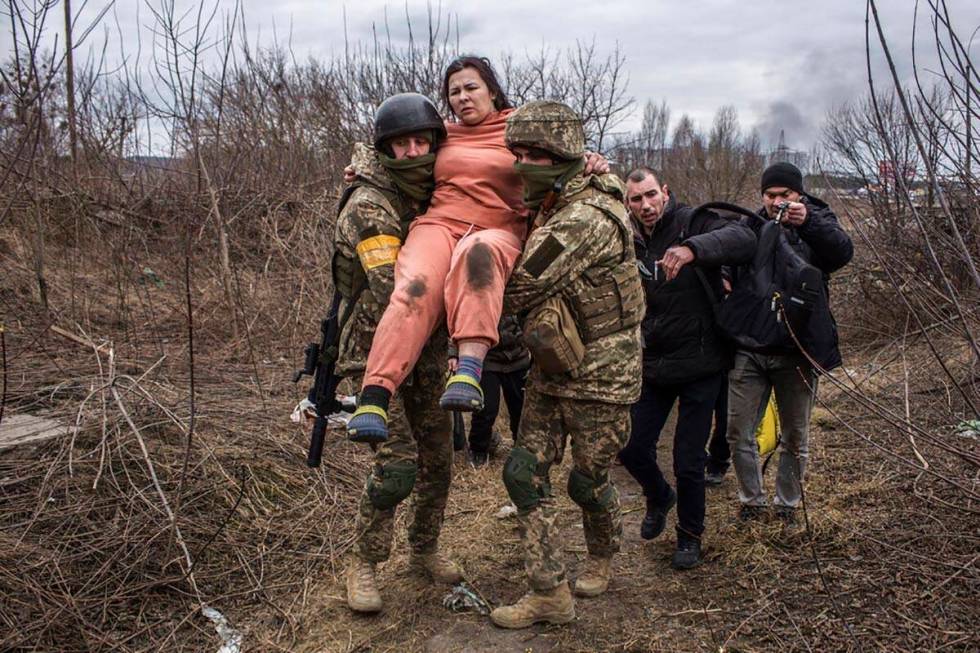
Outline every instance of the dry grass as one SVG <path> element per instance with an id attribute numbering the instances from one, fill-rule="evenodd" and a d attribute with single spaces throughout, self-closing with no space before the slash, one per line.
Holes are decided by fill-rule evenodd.
<path id="1" fill-rule="evenodd" d="M 566 628 L 539 627 L 516 633 L 498 631 L 482 616 L 449 613 L 440 603 L 444 591 L 407 572 L 404 525 L 411 508 L 400 510 L 394 556 L 380 572 L 387 607 L 380 617 L 353 616 L 344 605 L 341 572 L 352 539 L 356 500 L 369 460 L 367 451 L 336 437 L 329 443 L 323 469 L 313 472 L 303 465 L 307 434 L 285 418 L 302 391 L 288 383 L 302 339 L 313 335 L 320 279 L 283 255 L 270 264 L 241 267 L 243 324 L 235 341 L 218 276 L 202 264 L 193 283 L 196 353 L 194 426 L 190 444 L 190 376 L 179 257 L 143 260 L 166 284 L 115 281 L 119 264 L 93 257 L 75 278 L 57 264 L 47 272 L 53 306 L 67 307 L 74 286 L 77 309 L 45 312 L 37 305 L 24 244 L 5 236 L 0 251 L 7 273 L 0 290 L 7 345 L 7 410 L 54 415 L 73 428 L 69 438 L 0 454 L 0 650 L 90 651 L 217 650 L 218 637 L 199 609 L 202 602 L 220 609 L 243 632 L 246 651 L 727 651 L 976 650 L 979 582 L 976 467 L 942 448 L 950 443 L 977 457 L 978 443 L 950 435 L 957 399 L 933 372 L 921 344 L 912 337 L 904 348 L 863 340 L 847 371 L 859 388 L 901 417 L 907 393 L 910 413 L 932 438 L 916 437 L 916 447 L 933 471 L 964 486 L 968 493 L 904 463 L 917 460 L 905 428 L 855 395 L 824 382 L 815 428 L 807 494 L 810 534 L 787 538 L 775 523 L 744 525 L 735 521 L 736 494 L 732 478 L 709 495 L 706 564 L 684 575 L 669 569 L 672 534 L 647 544 L 636 535 L 643 508 L 637 487 L 621 468 L 616 471 L 626 513 L 627 537 L 609 594 L 579 604 L 577 621 Z M 517 525 L 493 516 L 505 500 L 498 459 L 488 469 L 472 470 L 459 455 L 442 542 L 481 594 L 494 604 L 511 601 L 525 591 Z M 564 497 L 559 522 L 572 576 L 586 555 L 577 508 Z M 969 374 L 973 364 L 949 338 L 945 344 L 958 373 Z M 52 333 L 52 324 L 68 330 L 91 347 Z M 51 259 L 68 261 L 71 251 L 54 244 Z M 661 454 L 669 460 L 669 439 L 665 435 Z"/>
<path id="2" fill-rule="evenodd" d="M 643 504 L 638 487 L 620 467 L 615 471 L 627 515 L 624 551 L 616 560 L 616 578 L 606 596 L 578 602 L 579 619 L 568 628 L 536 627 L 518 636 L 495 629 L 486 619 L 475 615 L 452 615 L 437 604 L 443 592 L 423 585 L 407 573 L 404 540 L 381 575 L 387 610 L 378 618 L 355 617 L 345 608 L 341 577 L 322 579 L 322 625 L 310 631 L 304 651 L 699 651 L 724 649 L 729 651 L 974 650 L 977 643 L 975 594 L 980 587 L 976 553 L 977 518 L 939 513 L 914 494 L 907 477 L 886 469 L 876 471 L 865 447 L 839 430 L 820 428 L 814 433 L 813 467 L 808 487 L 810 534 L 787 535 L 776 522 L 746 524 L 736 521 L 737 493 L 730 475 L 721 488 L 709 492 L 706 563 L 692 572 L 678 573 L 668 567 L 674 539 L 670 532 L 651 544 L 637 537 Z M 442 543 L 465 566 L 469 581 L 494 604 L 514 600 L 525 590 L 519 541 L 514 520 L 498 520 L 493 515 L 506 498 L 499 481 L 500 459 L 489 469 L 471 470 L 460 458 Z M 577 507 L 564 498 L 559 521 L 565 542 L 564 556 L 573 577 L 586 555 Z M 834 600 L 823 587 L 809 547 L 811 540 Z M 568 474 L 567 460 L 556 476 Z M 669 444 L 660 451 L 669 458 Z"/>

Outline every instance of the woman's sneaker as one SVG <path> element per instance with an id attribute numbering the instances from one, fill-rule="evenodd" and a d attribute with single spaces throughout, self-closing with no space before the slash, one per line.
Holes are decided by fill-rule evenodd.
<path id="1" fill-rule="evenodd" d="M 484 409 L 484 398 L 482 389 L 478 381 L 468 374 L 456 374 L 449 378 L 445 391 L 439 401 L 441 409 L 468 412 L 476 412 Z"/>
<path id="2" fill-rule="evenodd" d="M 348 439 L 354 442 L 378 444 L 385 442 L 388 438 L 388 429 L 387 424 L 388 418 L 387 411 L 392 393 L 384 387 L 373 385 L 367 385 L 362 390 L 358 399 L 358 406 L 347 423 L 347 429 Z"/>
<path id="3" fill-rule="evenodd" d="M 705 470 L 704 478 L 706 486 L 717 486 L 721 485 L 725 476 L 727 471 L 727 467 L 717 468 L 712 467 L 710 463 Z"/>
<path id="4" fill-rule="evenodd" d="M 348 439 L 354 442 L 369 443 L 383 443 L 388 439 L 387 412 L 373 405 L 365 405 L 360 407 L 354 412 L 347 425 Z"/>

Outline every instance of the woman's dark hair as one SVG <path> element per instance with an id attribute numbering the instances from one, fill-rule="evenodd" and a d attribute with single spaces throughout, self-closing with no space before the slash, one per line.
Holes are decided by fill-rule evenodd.
<path id="1" fill-rule="evenodd" d="M 495 110 L 499 111 L 512 107 L 504 92 L 488 59 L 474 55 L 461 55 L 452 61 L 448 66 L 444 75 L 442 90 L 442 95 L 450 112 L 455 116 L 449 98 L 449 80 L 452 75 L 466 68 L 474 68 L 487 86 L 492 97 Z"/>

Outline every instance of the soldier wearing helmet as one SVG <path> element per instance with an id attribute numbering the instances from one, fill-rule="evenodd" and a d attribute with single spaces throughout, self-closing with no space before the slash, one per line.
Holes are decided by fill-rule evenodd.
<path id="1" fill-rule="evenodd" d="M 580 506 L 589 556 L 574 585 L 575 595 L 589 597 L 604 593 L 610 580 L 612 556 L 620 549 L 622 526 L 618 493 L 608 473 L 629 434 L 629 406 L 638 398 L 641 384 L 640 327 L 644 303 L 621 181 L 613 175 L 581 175 L 585 136 L 581 119 L 567 106 L 556 102 L 542 101 L 526 104 L 509 117 L 504 139 L 518 161 L 514 165 L 524 182 L 524 202 L 535 214 L 534 228 L 505 290 L 505 313 L 529 312 L 524 331 L 533 358 L 517 440 L 505 465 L 502 479 L 517 509 L 531 591 L 514 604 L 493 610 L 492 620 L 501 627 L 522 628 L 537 622 L 566 623 L 575 617 L 574 601 L 567 583 L 555 526 L 557 510 L 551 487 L 550 468 L 561 460 L 569 440 L 574 465 L 566 483 L 569 496 Z"/>
<path id="2" fill-rule="evenodd" d="M 376 111 L 374 149 L 361 144 L 355 145 L 352 164 L 357 171 L 357 179 L 342 195 L 336 227 L 333 279 L 344 299 L 339 310 L 342 316 L 351 302 L 355 304 L 341 333 L 336 371 L 359 385 L 375 330 L 394 288 L 394 265 L 412 219 L 423 210 L 433 189 L 434 148 L 447 136 L 445 126 L 432 102 L 417 93 L 404 93 L 387 98 Z M 376 449 L 374 464 L 361 498 L 356 530 L 359 535 L 346 574 L 347 601 L 353 611 L 377 612 L 383 607 L 375 576 L 375 566 L 390 557 L 395 507 L 415 489 L 415 515 L 407 536 L 412 550 L 412 565 L 429 574 L 436 581 L 453 583 L 462 579 L 459 567 L 438 552 L 438 542 L 451 476 L 452 448 L 448 413 L 439 409 L 440 386 L 444 377 L 448 335 L 444 329 L 432 335 L 414 369 L 414 380 L 392 399 L 389 415 L 390 438 Z"/>

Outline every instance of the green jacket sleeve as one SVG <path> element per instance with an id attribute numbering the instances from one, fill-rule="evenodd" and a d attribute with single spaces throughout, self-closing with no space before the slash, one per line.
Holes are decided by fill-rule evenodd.
<path id="1" fill-rule="evenodd" d="M 616 226 L 596 208 L 578 203 L 558 213 L 544 225 L 532 232 L 508 283 L 504 298 L 504 314 L 513 314 L 533 308 L 551 296 L 560 292 L 590 267 L 622 255 L 617 246 L 619 242 Z"/>
<path id="2" fill-rule="evenodd" d="M 338 219 L 337 232 L 338 247 L 345 245 L 350 251 L 345 253 L 359 260 L 367 278 L 368 286 L 377 302 L 386 307 L 394 288 L 394 265 L 401 247 L 401 229 L 398 218 L 379 202 L 374 201 L 366 194 L 357 193 L 349 202 Z"/>

